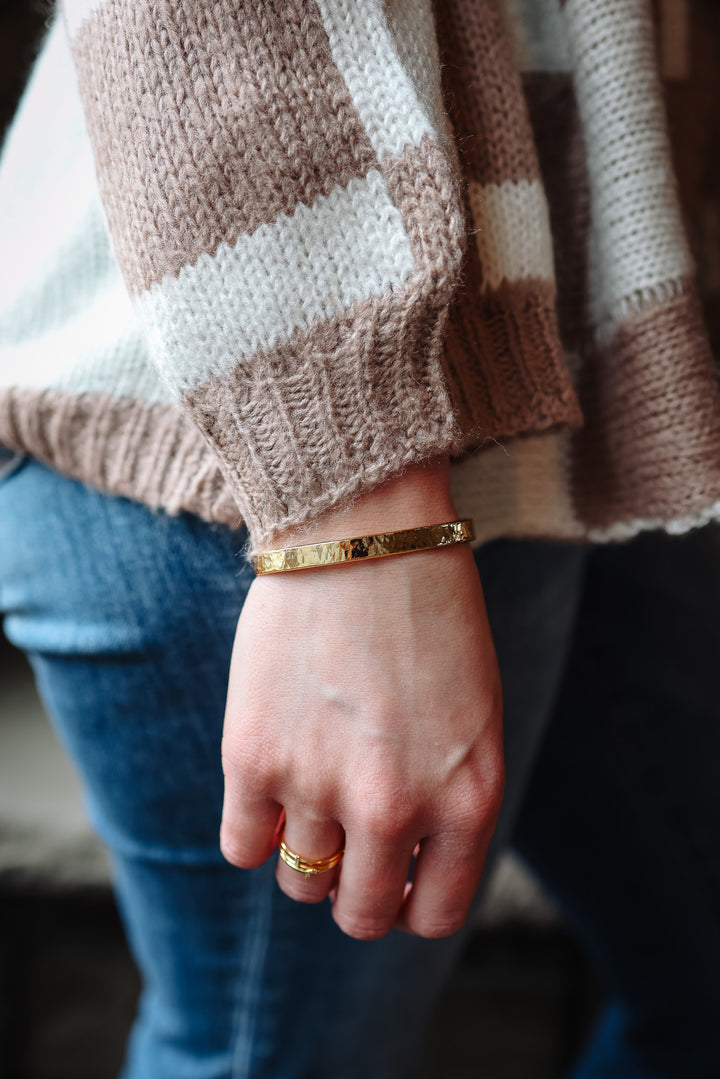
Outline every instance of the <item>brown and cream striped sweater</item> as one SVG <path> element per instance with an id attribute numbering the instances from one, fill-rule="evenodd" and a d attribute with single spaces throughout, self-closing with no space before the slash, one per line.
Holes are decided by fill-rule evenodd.
<path id="1" fill-rule="evenodd" d="M 246 520 L 254 548 L 424 459 L 450 453 L 457 508 L 474 516 L 479 540 L 506 535 L 605 540 L 655 526 L 678 531 L 720 516 L 720 400 L 673 175 L 656 54 L 656 27 L 665 61 L 676 69 L 689 45 L 667 22 L 691 26 L 689 0 L 660 0 L 661 22 L 644 0 L 360 0 L 66 0 L 49 33 L 5 145 L 0 175 L 0 440 L 100 489 L 233 525 Z"/>

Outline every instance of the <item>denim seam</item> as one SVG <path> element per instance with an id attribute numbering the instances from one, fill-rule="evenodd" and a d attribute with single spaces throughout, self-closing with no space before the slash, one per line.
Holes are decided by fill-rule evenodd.
<path id="1" fill-rule="evenodd" d="M 257 987 L 261 982 L 267 959 L 271 929 L 273 905 L 272 889 L 276 887 L 274 874 L 265 873 L 270 888 L 256 889 L 254 916 L 245 933 L 245 940 L 251 942 L 251 947 L 246 950 L 244 961 L 238 964 L 237 989 L 236 993 L 238 1001 L 233 1020 L 231 1040 L 232 1055 L 231 1070 L 231 1079 L 250 1079 L 250 1071 L 260 997 Z M 262 869 L 248 871 L 262 873 Z"/>

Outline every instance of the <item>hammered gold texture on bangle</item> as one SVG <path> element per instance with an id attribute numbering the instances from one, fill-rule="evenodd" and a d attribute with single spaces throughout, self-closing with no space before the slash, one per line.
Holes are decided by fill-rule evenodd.
<path id="1" fill-rule="evenodd" d="M 468 542 L 474 539 L 473 523 L 469 519 L 437 524 L 366 536 L 301 545 L 264 552 L 253 556 L 251 560 L 253 568 L 257 574 L 279 573 L 378 558 L 390 555 L 409 553 Z"/>
<path id="2" fill-rule="evenodd" d="M 284 827 L 278 839 L 279 854 L 282 859 L 290 868 L 304 874 L 306 879 L 327 872 L 335 867 L 343 857 L 344 847 L 327 858 L 313 860 L 304 858 L 289 848 L 284 840 Z"/>

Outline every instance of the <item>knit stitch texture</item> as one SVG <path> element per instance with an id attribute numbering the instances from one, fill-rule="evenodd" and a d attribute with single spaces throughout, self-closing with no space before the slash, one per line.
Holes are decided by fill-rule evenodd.
<path id="1" fill-rule="evenodd" d="M 0 441 L 102 489 L 227 524 L 248 523 L 254 549 L 422 460 L 450 453 L 457 507 L 475 517 L 478 536 L 523 535 L 600 539 L 623 538 L 647 527 L 687 528 L 717 516 L 720 505 L 720 400 L 671 167 L 650 8 L 641 0 L 466 0 L 273 0 L 67 0 L 53 23 L 6 143 L 0 170 Z"/>

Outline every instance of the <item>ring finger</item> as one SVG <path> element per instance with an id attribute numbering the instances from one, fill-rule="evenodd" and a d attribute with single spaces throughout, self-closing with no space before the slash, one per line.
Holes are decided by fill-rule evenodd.
<path id="1" fill-rule="evenodd" d="M 312 819 L 301 812 L 286 808 L 286 819 L 279 835 L 285 845 L 289 862 L 297 856 L 305 863 L 331 858 L 343 848 L 344 832 L 336 821 Z M 325 898 L 336 883 L 338 867 L 321 872 L 307 872 L 300 868 L 295 868 L 279 856 L 277 866 L 276 875 L 279 886 L 288 896 L 296 900 L 312 903 L 318 902 Z"/>

